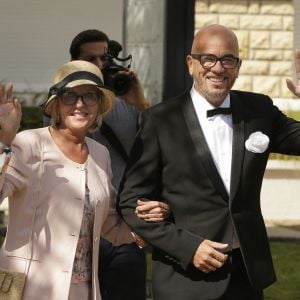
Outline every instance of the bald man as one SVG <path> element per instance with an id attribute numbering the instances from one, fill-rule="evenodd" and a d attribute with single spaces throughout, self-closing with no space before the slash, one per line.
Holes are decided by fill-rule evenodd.
<path id="1" fill-rule="evenodd" d="M 265 169 L 270 152 L 300 155 L 300 123 L 287 117 L 275 107 L 269 97 L 261 94 L 231 90 L 239 72 L 242 61 L 239 57 L 239 47 L 237 38 L 231 30 L 219 25 L 211 25 L 201 29 L 195 36 L 190 54 L 185 58 L 194 83 L 191 89 L 171 101 L 164 102 L 150 109 L 143 114 L 141 127 L 132 150 L 119 195 L 119 207 L 125 219 L 137 234 L 154 247 L 153 254 L 153 291 L 155 300 L 211 300 L 215 299 L 230 300 L 263 300 L 263 290 L 276 280 L 266 231 L 260 205 L 260 191 Z M 173 215 L 168 219 L 159 223 L 148 223 L 136 217 L 143 212 L 137 208 L 137 216 L 135 212 L 137 199 L 141 197 L 145 199 L 164 199 L 170 206 Z"/>

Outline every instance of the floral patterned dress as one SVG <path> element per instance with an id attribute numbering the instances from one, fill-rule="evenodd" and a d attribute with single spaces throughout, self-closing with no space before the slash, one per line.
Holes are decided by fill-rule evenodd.
<path id="1" fill-rule="evenodd" d="M 86 188 L 85 199 L 83 215 L 80 233 L 75 256 L 73 267 L 72 279 L 71 281 L 72 283 L 89 282 L 91 281 L 92 273 L 92 242 L 93 232 L 94 214 L 95 216 L 94 208 L 94 204 L 90 200 L 89 189 L 86 181 Z"/>

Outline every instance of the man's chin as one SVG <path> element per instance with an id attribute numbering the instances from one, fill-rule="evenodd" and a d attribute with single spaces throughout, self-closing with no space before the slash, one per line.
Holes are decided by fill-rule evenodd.
<path id="1" fill-rule="evenodd" d="M 223 101 L 226 97 L 228 95 L 229 91 L 225 90 L 213 90 L 215 91 L 211 91 L 203 93 L 204 98 L 210 102 L 212 101 L 214 102 L 218 102 Z"/>
<path id="2" fill-rule="evenodd" d="M 208 92 L 212 94 L 216 93 L 217 94 L 224 93 L 228 91 L 228 86 L 224 84 L 217 84 L 213 85 L 213 84 L 208 87 Z"/>

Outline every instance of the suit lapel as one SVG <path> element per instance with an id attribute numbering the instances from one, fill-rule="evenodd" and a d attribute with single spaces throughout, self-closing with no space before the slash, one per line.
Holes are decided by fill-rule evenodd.
<path id="1" fill-rule="evenodd" d="M 231 91 L 230 95 L 232 111 L 233 131 L 232 159 L 231 172 L 230 195 L 230 200 L 232 200 L 236 194 L 241 176 L 245 148 L 244 143 L 245 139 L 244 134 L 244 119 L 242 107 L 241 103 L 235 93 Z"/>
<path id="2" fill-rule="evenodd" d="M 224 200 L 228 201 L 228 195 L 222 180 L 217 170 L 212 157 L 204 136 L 203 132 L 200 125 L 193 105 L 192 100 L 189 93 L 188 93 L 185 100 L 182 101 L 183 107 L 182 106 L 184 118 L 188 128 L 188 130 L 200 160 L 216 189 L 224 199 Z"/>

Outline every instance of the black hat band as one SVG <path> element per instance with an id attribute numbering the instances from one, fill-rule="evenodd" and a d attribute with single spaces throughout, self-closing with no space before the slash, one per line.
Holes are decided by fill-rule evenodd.
<path id="1" fill-rule="evenodd" d="M 77 71 L 79 72 L 75 72 L 67 76 L 61 81 L 54 85 L 49 89 L 48 98 L 53 95 L 56 95 L 58 91 L 65 87 L 68 83 L 69 83 L 73 81 L 80 80 L 86 79 L 84 80 L 89 80 L 95 83 L 97 86 L 102 87 L 104 86 L 103 81 L 96 75 L 90 72 L 84 71 Z"/>

